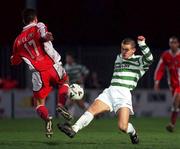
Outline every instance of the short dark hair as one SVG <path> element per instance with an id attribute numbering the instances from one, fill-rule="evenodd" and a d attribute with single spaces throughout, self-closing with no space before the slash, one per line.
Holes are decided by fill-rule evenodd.
<path id="1" fill-rule="evenodd" d="M 22 18 L 25 25 L 29 24 L 31 22 L 35 19 L 36 16 L 37 18 L 37 13 L 35 9 L 28 9 L 30 8 L 23 10 L 22 14 Z"/>
<path id="2" fill-rule="evenodd" d="M 66 56 L 69 56 L 73 58 L 74 60 L 75 56 L 74 53 L 69 51 L 69 52 L 66 53 Z"/>
<path id="3" fill-rule="evenodd" d="M 172 36 L 168 39 L 171 40 L 169 39 L 176 40 L 179 42 L 179 38 L 176 36 Z"/>
<path id="4" fill-rule="evenodd" d="M 131 45 L 134 49 L 136 46 L 136 45 L 135 41 L 131 38 L 126 38 L 120 43 L 125 45 L 130 44 L 131 44 Z"/>

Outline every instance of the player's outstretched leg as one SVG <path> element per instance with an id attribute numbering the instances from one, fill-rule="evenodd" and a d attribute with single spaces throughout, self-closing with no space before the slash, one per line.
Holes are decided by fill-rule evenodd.
<path id="1" fill-rule="evenodd" d="M 73 119 L 72 115 L 71 115 L 67 109 L 65 108 L 65 104 L 68 97 L 69 84 L 68 86 L 68 84 L 64 84 L 59 87 L 58 96 L 58 106 L 56 110 L 59 114 L 63 116 L 65 119 L 69 121 Z"/>
<path id="2" fill-rule="evenodd" d="M 138 144 L 139 142 L 139 138 L 136 131 L 131 123 L 129 123 L 129 108 L 125 107 L 124 107 L 120 109 L 119 109 L 117 113 L 118 113 L 118 126 L 121 131 L 125 133 L 129 134 L 132 144 Z"/>
<path id="3" fill-rule="evenodd" d="M 95 102 L 93 102 L 93 103 L 89 108 L 78 120 L 73 126 L 70 126 L 70 125 L 66 123 L 61 125 L 62 124 L 59 124 L 57 125 L 60 130 L 64 133 L 71 138 L 73 138 L 77 132 L 88 125 L 89 125 L 89 123 L 93 120 L 95 115 L 103 112 L 108 111 L 110 110 L 109 106 L 99 100 L 95 100 Z"/>
<path id="4" fill-rule="evenodd" d="M 76 133 L 73 129 L 71 125 L 68 123 L 61 124 L 59 123 L 58 122 L 57 126 L 61 132 L 65 133 L 68 137 L 73 138 L 76 134 Z"/>
<path id="5" fill-rule="evenodd" d="M 69 112 L 64 106 L 58 105 L 58 108 L 57 106 L 56 111 L 66 119 L 66 120 L 70 121 L 74 118 L 73 117 Z"/>
<path id="6" fill-rule="evenodd" d="M 73 126 L 71 126 L 67 123 L 60 125 L 62 124 L 59 124 L 57 125 L 60 130 L 64 133 L 71 138 L 73 138 L 78 131 L 85 127 L 93 120 L 94 116 L 91 112 L 87 111 L 86 111 Z"/>

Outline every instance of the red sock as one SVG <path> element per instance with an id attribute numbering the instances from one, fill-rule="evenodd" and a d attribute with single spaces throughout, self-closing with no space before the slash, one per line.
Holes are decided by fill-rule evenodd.
<path id="1" fill-rule="evenodd" d="M 174 111 L 173 111 L 171 115 L 171 122 L 174 126 L 176 124 L 177 116 L 178 116 L 178 112 Z"/>
<path id="2" fill-rule="evenodd" d="M 66 102 L 67 98 L 68 91 L 69 89 L 68 85 L 64 85 L 66 84 L 62 85 L 59 89 L 58 96 L 58 105 L 63 105 L 64 106 Z"/>
<path id="3" fill-rule="evenodd" d="M 38 114 L 42 119 L 46 121 L 48 118 L 49 113 L 47 108 L 43 105 L 41 105 L 37 107 L 36 110 Z"/>

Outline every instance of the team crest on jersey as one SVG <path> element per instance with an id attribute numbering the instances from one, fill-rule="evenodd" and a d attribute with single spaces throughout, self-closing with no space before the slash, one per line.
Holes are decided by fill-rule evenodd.
<path id="1" fill-rule="evenodd" d="M 28 36 L 29 38 L 33 38 L 34 34 L 32 33 L 31 32 Z"/>
<path id="2" fill-rule="evenodd" d="M 129 64 L 125 64 L 119 63 L 115 65 L 115 69 L 118 69 L 129 68 L 130 65 Z"/>

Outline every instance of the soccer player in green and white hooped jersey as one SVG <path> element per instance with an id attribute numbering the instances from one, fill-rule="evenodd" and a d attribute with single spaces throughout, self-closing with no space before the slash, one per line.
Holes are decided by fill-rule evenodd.
<path id="1" fill-rule="evenodd" d="M 94 116 L 100 113 L 108 111 L 113 111 L 117 114 L 118 120 L 118 126 L 121 131 L 130 135 L 131 142 L 134 144 L 139 144 L 139 139 L 136 131 L 131 123 L 129 123 L 129 116 L 133 114 L 132 102 L 130 90 L 133 90 L 136 86 L 138 81 L 144 74 L 148 69 L 150 65 L 153 61 L 153 57 L 148 47 L 145 43 L 145 39 L 143 36 L 139 36 L 137 41 L 140 48 L 143 54 L 144 55 L 134 55 L 136 50 L 136 46 L 135 41 L 129 38 L 124 39 L 121 44 L 121 54 L 118 54 L 117 58 L 115 62 L 115 66 L 113 75 L 110 87 L 104 90 L 95 100 L 85 113 L 80 117 L 76 123 L 72 126 L 66 123 L 62 125 L 60 124 L 58 125 L 59 129 L 67 135 L 72 138 L 77 132 L 89 124 L 93 120 Z"/>

